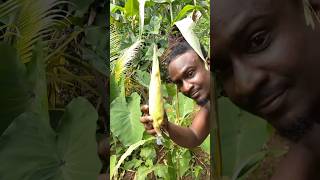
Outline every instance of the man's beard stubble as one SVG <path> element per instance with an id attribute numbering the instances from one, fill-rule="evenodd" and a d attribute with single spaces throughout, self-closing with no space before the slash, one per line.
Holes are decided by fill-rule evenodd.
<path id="1" fill-rule="evenodd" d="M 276 128 L 281 136 L 293 142 L 297 142 L 301 140 L 304 136 L 308 132 L 312 129 L 316 122 L 313 121 L 307 118 L 299 118 L 293 123 L 291 123 L 288 127 L 284 127 Z"/>

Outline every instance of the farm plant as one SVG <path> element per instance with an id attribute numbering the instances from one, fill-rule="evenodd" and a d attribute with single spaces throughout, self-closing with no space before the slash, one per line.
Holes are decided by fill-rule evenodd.
<path id="1" fill-rule="evenodd" d="M 110 12 L 110 122 L 111 135 L 110 164 L 110 178 L 115 179 L 170 179 L 174 180 L 179 179 L 202 179 L 210 177 L 209 153 L 210 145 L 209 136 L 200 147 L 191 149 L 186 149 L 177 145 L 170 140 L 165 133 L 161 133 L 164 139 L 161 145 L 157 145 L 156 138 L 145 133 L 143 125 L 139 121 L 141 115 L 140 105 L 152 103 L 152 98 L 149 99 L 149 94 L 155 97 L 150 82 L 150 77 L 153 59 L 159 59 L 168 45 L 168 35 L 175 22 L 178 21 L 195 12 L 201 12 L 202 16 L 198 23 L 197 30 L 199 36 L 204 37 L 201 40 L 208 50 L 209 40 L 209 1 L 203 1 L 139 0 L 115 1 L 111 1 Z M 192 99 L 187 98 L 183 94 L 178 92 L 175 85 L 166 81 L 165 67 L 160 61 L 161 86 L 164 108 L 169 120 L 179 125 L 186 126 L 190 125 L 193 117 L 197 110 L 196 106 Z"/>
<path id="2" fill-rule="evenodd" d="M 101 172 L 101 177 L 106 177 L 107 165 L 107 119 L 108 98 L 106 90 L 108 72 L 106 60 L 108 38 L 104 38 L 107 32 L 105 24 L 105 2 L 96 0 L 84 0 L 80 1 L 70 0 L 61 1 L 55 0 L 0 0 L 0 52 L 1 56 L 0 69 L 0 84 L 1 88 L 0 99 L 0 159 L 3 164 L 0 168 L 0 179 L 18 180 L 23 179 L 64 179 L 77 180 L 97 179 Z"/>

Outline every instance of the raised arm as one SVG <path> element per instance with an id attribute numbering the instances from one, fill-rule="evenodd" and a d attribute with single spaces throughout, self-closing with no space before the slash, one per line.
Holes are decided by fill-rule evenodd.
<path id="1" fill-rule="evenodd" d="M 163 128 L 169 133 L 169 137 L 177 144 L 183 147 L 190 148 L 192 148 L 200 145 L 208 135 L 210 131 L 209 119 L 210 115 L 210 105 L 208 102 L 206 106 L 201 107 L 199 111 L 194 118 L 190 127 L 183 127 L 170 122 L 166 120 Z M 147 106 L 143 106 L 141 110 L 145 113 L 143 117 L 141 117 L 141 121 L 145 126 L 146 131 L 150 134 L 155 135 L 155 132 L 152 126 L 152 120 L 148 113 L 147 108 L 148 110 Z"/>

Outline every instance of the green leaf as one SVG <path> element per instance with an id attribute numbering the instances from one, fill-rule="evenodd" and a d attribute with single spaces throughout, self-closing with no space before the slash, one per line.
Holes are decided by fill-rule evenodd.
<path id="1" fill-rule="evenodd" d="M 44 120 L 41 114 L 30 112 L 23 113 L 13 122 L 0 139 L 0 162 L 6 162 L 6 166 L 0 166 L 1 179 L 19 180 L 22 179 L 61 179 L 70 180 L 77 179 L 81 180 L 96 179 L 101 167 L 100 161 L 97 155 L 97 150 L 95 138 L 97 115 L 96 111 L 88 101 L 83 98 L 76 98 L 67 107 L 58 133 L 56 133 L 48 126 L 49 120 Z"/>
<path id="2" fill-rule="evenodd" d="M 71 2 L 75 5 L 76 9 L 76 13 L 75 16 L 82 17 L 87 11 L 88 13 L 88 7 L 89 9 L 90 4 L 94 2 L 94 0 L 73 0 L 69 1 Z"/>
<path id="3" fill-rule="evenodd" d="M 160 16 L 152 16 L 152 17 L 148 25 L 146 25 L 146 29 L 149 34 L 159 34 L 159 32 L 161 25 L 162 17 Z"/>
<path id="4" fill-rule="evenodd" d="M 106 63 L 104 58 L 98 55 L 97 54 L 97 53 L 92 50 L 88 48 L 84 47 L 83 49 L 82 47 L 83 59 L 88 60 L 88 61 L 92 67 L 96 69 L 97 71 L 106 76 L 110 76 L 109 75 L 108 71 L 109 72 L 108 68 L 107 63 Z"/>
<path id="5" fill-rule="evenodd" d="M 222 151 L 223 169 L 223 176 L 233 176 L 235 168 L 239 166 L 242 162 L 253 154 L 259 151 L 268 138 L 268 134 L 267 123 L 263 120 L 259 118 L 248 113 L 242 111 L 237 107 L 230 102 L 227 98 L 220 98 L 218 102 L 219 112 L 220 125 L 221 139 L 223 139 L 221 146 Z"/>
<path id="6" fill-rule="evenodd" d="M 146 179 L 148 174 L 154 171 L 158 171 L 159 169 L 163 169 L 163 166 L 161 165 L 156 165 L 151 168 L 149 167 L 141 166 L 138 170 L 136 176 L 137 180 L 144 180 Z"/>
<path id="7" fill-rule="evenodd" d="M 151 167 L 153 166 L 153 161 L 151 159 L 147 159 L 145 162 L 145 165 L 150 168 Z"/>
<path id="8" fill-rule="evenodd" d="M 147 146 L 147 147 L 142 148 L 140 154 L 141 157 L 146 160 L 148 159 L 152 159 L 152 160 L 156 158 L 156 152 L 154 148 L 155 147 L 151 147 Z"/>
<path id="9" fill-rule="evenodd" d="M 187 5 L 182 8 L 182 9 L 175 18 L 174 21 L 175 22 L 180 20 L 184 17 L 186 16 L 187 12 L 188 12 L 195 9 L 196 6 L 192 5 Z"/>
<path id="10" fill-rule="evenodd" d="M 128 156 L 130 156 L 133 151 L 139 147 L 147 142 L 155 139 L 156 138 L 152 137 L 146 140 L 141 140 L 139 141 L 134 144 L 130 145 L 124 154 L 122 155 L 117 163 L 116 167 L 113 169 L 115 170 L 110 173 L 111 174 L 110 177 L 112 178 L 113 176 L 117 177 L 118 170 L 120 166 Z"/>
<path id="11" fill-rule="evenodd" d="M 196 165 L 198 166 L 195 166 L 193 171 L 195 175 L 196 179 L 199 179 L 199 174 L 200 176 L 201 172 L 203 169 L 200 165 Z"/>
<path id="12" fill-rule="evenodd" d="M 139 159 L 136 159 L 136 158 L 132 160 L 125 163 L 124 168 L 124 169 L 129 170 L 130 169 L 134 169 L 140 166 L 141 166 L 141 165 L 143 161 Z"/>
<path id="13" fill-rule="evenodd" d="M 92 26 L 85 28 L 85 39 L 87 43 L 93 46 L 93 50 L 99 49 L 100 50 L 107 50 L 107 38 L 105 38 L 106 34 L 107 34 L 107 30 L 105 27 L 97 26 Z"/>
<path id="14" fill-rule="evenodd" d="M 178 95 L 179 103 L 178 101 L 179 105 L 179 109 L 180 115 L 183 119 L 184 118 L 189 114 L 191 113 L 195 110 L 194 106 L 195 108 L 195 102 L 190 98 L 189 98 L 181 93 L 179 91 Z"/>
<path id="15" fill-rule="evenodd" d="M 176 160 L 179 162 L 179 175 L 182 176 L 185 174 L 190 167 L 190 163 L 189 165 L 191 159 L 191 155 L 189 151 L 190 150 L 185 149 L 181 150 L 182 152 L 181 156 Z"/>
<path id="16" fill-rule="evenodd" d="M 118 137 L 121 142 L 125 145 L 128 146 L 137 142 L 142 139 L 143 131 L 144 133 L 144 128 L 142 124 L 140 122 L 141 113 L 140 108 L 140 97 L 137 93 L 133 93 L 127 100 L 127 102 L 122 99 L 124 98 L 120 97 L 116 98 L 111 104 L 110 116 L 110 120 L 111 130 L 114 135 Z"/>
<path id="17" fill-rule="evenodd" d="M 120 92 L 120 88 L 117 83 L 115 79 L 115 77 L 112 73 L 110 76 L 110 102 L 114 101 L 114 99 L 118 97 Z"/>
<path id="18" fill-rule="evenodd" d="M 136 15 L 138 15 L 139 11 L 139 4 L 138 0 L 127 0 L 125 4 L 125 11 L 126 17 L 132 17 Z"/>
<path id="19" fill-rule="evenodd" d="M 247 159 L 241 164 L 240 165 L 235 171 L 235 172 L 232 177 L 232 180 L 237 180 L 238 178 L 242 178 L 250 172 L 252 172 L 257 166 L 259 162 L 261 162 L 266 155 L 267 153 L 265 151 L 261 151 L 254 154 Z"/>
<path id="20" fill-rule="evenodd" d="M 114 169 L 116 165 L 116 155 L 112 155 L 110 158 L 110 169 L 109 174 L 110 172 L 110 177 L 114 176 L 113 175 L 112 173 L 114 172 Z"/>
<path id="21" fill-rule="evenodd" d="M 124 12 L 124 8 L 122 7 L 111 3 L 110 6 L 110 12 L 115 13 L 117 12 L 115 11 L 119 11 L 118 10 L 122 12 Z"/>
<path id="22" fill-rule="evenodd" d="M 174 97 L 176 96 L 177 90 L 176 85 L 172 83 L 168 83 L 166 84 L 165 84 L 167 89 L 168 95 L 168 96 L 173 98 Z"/>
<path id="23" fill-rule="evenodd" d="M 12 47 L 4 43 L 0 43 L 0 52 L 2 59 L 0 62 L 0 82 L 1 86 L 0 95 L 0 118 L 1 116 L 0 125 L 0 136 L 7 127 L 8 127 L 13 120 L 15 118 L 19 115 L 25 111 L 30 101 L 32 94 L 31 88 L 28 85 L 26 75 L 27 77 L 27 70 L 25 66 L 21 63 L 17 56 L 17 51 Z"/>
<path id="24" fill-rule="evenodd" d="M 203 150 L 208 154 L 210 155 L 210 133 L 209 135 L 200 146 L 202 149 Z"/>
<path id="25" fill-rule="evenodd" d="M 135 76 L 137 81 L 143 86 L 147 88 L 149 87 L 150 78 L 150 74 L 148 72 L 139 70 L 136 70 L 136 76 Z"/>
<path id="26" fill-rule="evenodd" d="M 166 179 L 170 179 L 170 177 L 168 173 L 168 167 L 162 164 L 158 164 L 158 166 L 157 164 L 158 168 L 154 170 L 155 175 L 158 177 Z"/>

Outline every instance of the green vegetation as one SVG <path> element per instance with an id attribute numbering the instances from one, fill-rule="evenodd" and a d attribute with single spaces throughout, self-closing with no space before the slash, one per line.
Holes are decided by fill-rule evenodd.
<path id="1" fill-rule="evenodd" d="M 107 49 L 107 45 L 105 21 L 104 3 L 92 0 L 74 1 L 76 0 L 64 1 L 51 0 L 47 1 L 37 0 L 31 2 L 27 0 L 1 0 L 0 5 L 0 52 L 1 56 L 0 69 L 0 118 L 0 161 L 5 163 L 0 168 L 1 179 L 19 180 L 24 179 L 84 179 L 97 179 L 100 173 L 106 173 L 107 168 L 106 127 L 107 92 L 105 92 L 108 72 L 105 60 Z M 97 144 L 99 144 L 99 154 Z"/>
<path id="2" fill-rule="evenodd" d="M 208 47 L 209 43 L 209 1 L 183 1 L 151 0 L 147 1 L 128 0 L 126 1 L 113 1 L 110 10 L 110 38 L 111 42 L 110 53 L 111 51 L 110 66 L 111 71 L 110 80 L 110 104 L 111 145 L 110 171 L 111 175 L 114 179 L 143 179 L 147 178 L 166 179 L 184 179 L 186 178 L 197 179 L 209 178 L 210 174 L 209 157 L 209 137 L 199 148 L 187 149 L 178 146 L 166 137 L 162 146 L 156 145 L 155 138 L 148 135 L 144 132 L 144 127 L 139 121 L 141 114 L 139 105 L 148 103 L 148 88 L 150 80 L 150 75 L 154 44 L 157 45 L 158 50 L 155 55 L 161 56 L 168 44 L 167 40 L 169 32 L 175 22 L 184 18 L 191 13 L 196 10 L 201 12 L 203 16 L 198 23 L 197 30 L 202 37 L 201 42 Z M 169 120 L 179 125 L 186 126 L 190 124 L 193 116 L 197 110 L 194 101 L 177 92 L 176 85 L 165 82 L 164 72 L 162 70 L 162 90 L 165 102 L 165 107 Z"/>

